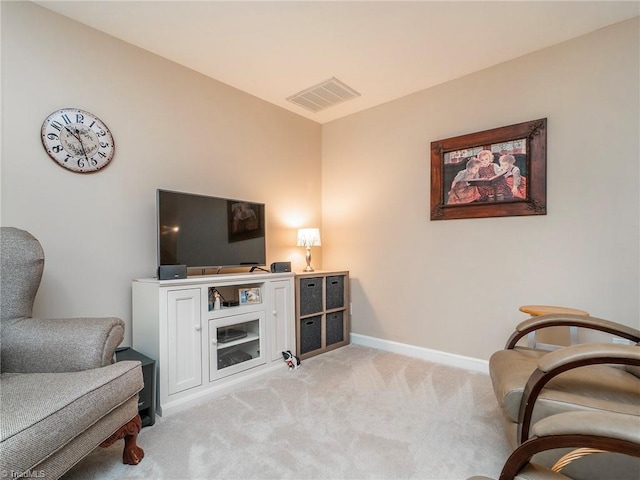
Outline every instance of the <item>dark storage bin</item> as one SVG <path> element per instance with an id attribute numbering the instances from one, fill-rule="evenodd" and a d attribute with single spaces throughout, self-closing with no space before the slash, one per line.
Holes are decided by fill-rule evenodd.
<path id="1" fill-rule="evenodd" d="M 322 312 L 323 308 L 323 283 L 322 278 L 312 277 L 314 278 L 304 278 L 300 279 L 300 315 L 302 316 Z"/>
<path id="2" fill-rule="evenodd" d="M 344 276 L 328 276 L 326 279 L 327 286 L 326 287 L 326 308 L 327 310 L 344 307 Z"/>
<path id="3" fill-rule="evenodd" d="M 341 342 L 344 340 L 344 324 L 343 313 L 345 313 L 341 311 L 328 314 L 326 320 L 326 346 Z"/>
<path id="4" fill-rule="evenodd" d="M 321 337 L 321 324 L 322 315 L 317 315 L 319 316 L 310 317 L 300 320 L 300 354 L 303 354 L 322 348 Z"/>

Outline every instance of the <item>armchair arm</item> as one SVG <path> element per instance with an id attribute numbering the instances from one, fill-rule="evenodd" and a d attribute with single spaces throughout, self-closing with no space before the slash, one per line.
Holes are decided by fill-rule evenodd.
<path id="1" fill-rule="evenodd" d="M 124 339 L 124 322 L 118 318 L 33 319 L 25 318 L 3 329 L 1 358 L 3 371 L 18 373 L 71 372 L 97 368 L 108 365 L 112 362 L 115 349 Z"/>
<path id="2" fill-rule="evenodd" d="M 577 345 L 563 348 L 545 355 L 538 360 L 537 368 L 530 376 L 525 387 L 520 407 L 518 426 L 518 435 L 519 443 L 525 442 L 528 438 L 533 411 L 536 401 L 541 391 L 552 378 L 568 370 L 588 365 L 603 364 L 615 364 L 640 366 L 640 347 L 633 345 L 623 345 L 595 343 Z"/>
<path id="3" fill-rule="evenodd" d="M 619 363 L 629 365 L 634 365 L 633 361 L 640 362 L 640 348 L 635 345 L 627 345 L 600 343 L 593 343 L 589 344 L 582 344 L 566 347 L 546 354 L 537 361 L 537 369 L 543 372 L 551 372 L 568 365 L 574 365 L 580 362 L 589 362 L 583 364 L 606 363 Z M 618 362 L 613 361 L 617 359 L 622 361 Z"/>
<path id="4" fill-rule="evenodd" d="M 610 412 L 590 412 L 569 412 L 553 415 L 541 420 L 534 425 L 532 430 L 533 436 L 517 448 L 511 455 L 505 464 L 500 477 L 501 480 L 512 480 L 516 476 L 535 454 L 547 450 L 562 448 L 590 448 L 620 453 L 640 458 L 640 417 Z"/>
<path id="5" fill-rule="evenodd" d="M 640 330 L 608 320 L 584 315 L 566 314 L 552 314 L 540 316 L 532 317 L 520 323 L 516 326 L 516 331 L 511 335 L 506 344 L 505 349 L 513 349 L 519 340 L 534 331 L 548 327 L 561 326 L 573 326 L 595 330 L 619 336 L 636 343 L 640 342 Z"/>

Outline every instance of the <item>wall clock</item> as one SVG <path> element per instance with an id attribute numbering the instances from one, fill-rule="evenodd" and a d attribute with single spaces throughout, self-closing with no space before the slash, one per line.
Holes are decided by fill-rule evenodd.
<path id="1" fill-rule="evenodd" d="M 114 156 L 115 147 L 112 135 L 106 125 L 94 115 L 84 110 L 72 108 L 64 108 L 51 113 L 43 122 L 41 130 L 42 143 L 49 156 L 57 163 L 65 168 L 78 173 L 89 173 L 97 171 L 107 166 Z"/>

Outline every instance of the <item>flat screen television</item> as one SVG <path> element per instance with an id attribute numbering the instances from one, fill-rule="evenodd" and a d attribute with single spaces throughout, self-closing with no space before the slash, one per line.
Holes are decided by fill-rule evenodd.
<path id="1" fill-rule="evenodd" d="M 157 189 L 157 223 L 158 265 L 185 265 L 189 268 L 211 268 L 266 265 L 265 226 L 265 205 L 260 203 Z"/>

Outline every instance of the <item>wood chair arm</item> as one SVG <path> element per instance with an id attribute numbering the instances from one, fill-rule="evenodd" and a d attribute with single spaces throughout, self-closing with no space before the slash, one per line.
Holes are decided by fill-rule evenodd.
<path id="1" fill-rule="evenodd" d="M 640 347 L 633 345 L 626 345 L 603 343 L 588 343 L 564 347 L 560 349 L 546 354 L 537 361 L 537 369 L 544 372 L 549 372 L 557 369 L 567 364 L 571 364 L 584 359 L 610 359 L 615 358 L 623 360 L 636 361 L 640 361 Z"/>
<path id="2" fill-rule="evenodd" d="M 590 316 L 570 314 L 552 314 L 548 315 L 535 316 L 523 321 L 516 326 L 516 330 L 509 338 L 504 349 L 513 349 L 519 340 L 532 332 L 545 328 L 559 326 L 574 326 L 607 333 L 621 337 L 636 343 L 640 342 L 640 330 L 608 320 Z"/>
<path id="3" fill-rule="evenodd" d="M 529 462 L 532 457 L 539 452 L 560 448 L 591 448 L 624 454 L 637 457 L 640 457 L 640 446 L 638 443 L 620 439 L 596 435 L 588 435 L 569 434 L 565 435 L 556 435 L 548 437 L 533 438 L 522 444 L 510 455 L 505 464 L 499 478 L 501 480 L 513 480 L 516 476 Z"/>
<path id="4" fill-rule="evenodd" d="M 518 425 L 518 443 L 522 444 L 528 439 L 535 402 L 543 389 L 550 380 L 565 371 L 590 365 L 603 364 L 612 364 L 640 366 L 640 348 L 630 345 L 596 344 L 584 344 L 564 348 L 546 355 L 538 361 L 538 367 L 530 376 L 524 389 L 523 395 L 520 406 Z"/>

